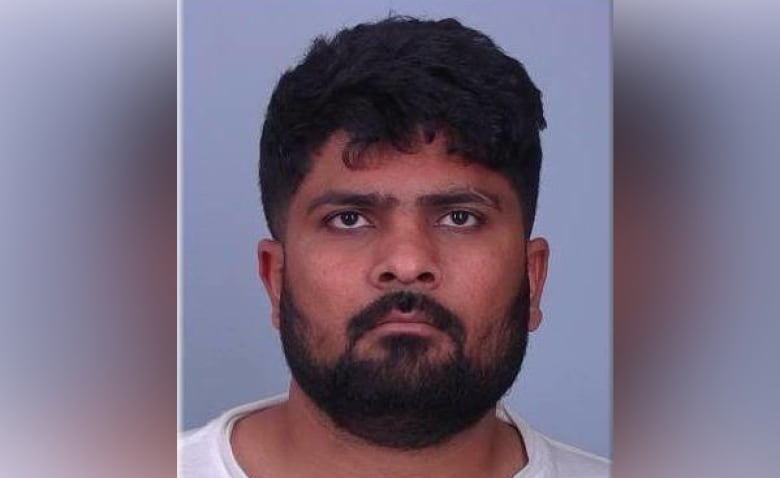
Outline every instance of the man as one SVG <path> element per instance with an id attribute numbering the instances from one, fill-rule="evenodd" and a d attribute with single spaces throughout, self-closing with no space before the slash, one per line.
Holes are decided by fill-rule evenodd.
<path id="1" fill-rule="evenodd" d="M 258 249 L 260 275 L 273 306 L 273 324 L 279 331 L 292 378 L 288 394 L 237 408 L 182 438 L 182 470 L 185 477 L 587 477 L 608 476 L 607 461 L 542 436 L 498 403 L 519 373 L 529 333 L 541 323 L 540 302 L 547 269 L 548 245 L 544 239 L 529 239 L 535 215 L 541 157 L 539 133 L 545 126 L 540 93 L 520 63 L 501 52 L 488 37 L 453 20 L 424 21 L 403 17 L 392 18 L 343 30 L 331 39 L 317 38 L 301 63 L 281 77 L 269 104 L 261 140 L 260 179 L 264 209 L 273 240 L 261 240 Z"/>

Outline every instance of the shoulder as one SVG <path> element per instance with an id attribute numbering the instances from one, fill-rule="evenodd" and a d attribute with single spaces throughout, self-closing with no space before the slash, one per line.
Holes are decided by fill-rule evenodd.
<path id="1" fill-rule="evenodd" d="M 182 432 L 179 437 L 178 448 L 180 463 L 181 476 L 185 478 L 201 478 L 212 477 L 217 478 L 230 475 L 224 471 L 220 454 L 220 417 L 199 428 Z"/>
<path id="2" fill-rule="evenodd" d="M 556 469 L 558 477 L 563 478 L 575 477 L 580 478 L 602 478 L 610 476 L 610 461 L 601 457 L 574 447 L 543 436 L 542 438 L 546 441 L 548 447 L 552 465 Z"/>
<path id="3" fill-rule="evenodd" d="M 245 477 L 235 460 L 230 444 L 230 435 L 233 425 L 237 419 L 251 412 L 271 406 L 286 400 L 285 394 L 275 397 L 247 404 L 228 410 L 202 427 L 181 432 L 178 439 L 178 448 L 181 478 L 212 478 Z"/>
<path id="4" fill-rule="evenodd" d="M 533 428 L 518 416 L 512 413 L 501 405 L 498 406 L 497 415 L 517 428 L 521 435 L 525 444 L 528 456 L 528 464 L 514 478 L 609 478 L 611 464 L 609 460 L 550 438 Z"/>

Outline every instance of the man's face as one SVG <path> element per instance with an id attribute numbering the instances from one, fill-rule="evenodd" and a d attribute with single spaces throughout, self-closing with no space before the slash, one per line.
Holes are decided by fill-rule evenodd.
<path id="1" fill-rule="evenodd" d="M 262 274 L 275 306 L 274 323 L 281 328 L 286 355 L 297 384 L 339 425 L 371 441 L 389 446 L 416 447 L 436 443 L 476 421 L 509 388 L 518 371 L 524 354 L 527 330 L 538 325 L 538 314 L 529 316 L 529 306 L 537 306 L 546 269 L 547 249 L 543 240 L 526 243 L 520 202 L 506 178 L 484 167 L 447 153 L 441 138 L 409 155 L 389 148 L 372 150 L 363 157 L 358 168 L 347 168 L 341 159 L 346 137 L 337 133 L 313 156 L 311 169 L 292 200 L 288 212 L 283 249 L 261 244 Z M 409 429 L 441 429 L 428 437 L 414 436 Z"/>

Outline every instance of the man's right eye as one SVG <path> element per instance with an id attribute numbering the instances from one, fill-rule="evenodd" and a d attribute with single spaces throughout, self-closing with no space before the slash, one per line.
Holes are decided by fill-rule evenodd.
<path id="1" fill-rule="evenodd" d="M 371 227 L 372 225 L 362 214 L 354 211 L 345 211 L 329 216 L 326 221 L 327 225 L 336 229 L 354 229 L 367 227 Z"/>

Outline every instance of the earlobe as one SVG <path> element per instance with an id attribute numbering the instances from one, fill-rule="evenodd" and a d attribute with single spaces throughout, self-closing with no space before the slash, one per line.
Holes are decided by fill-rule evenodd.
<path id="1" fill-rule="evenodd" d="M 283 281 L 284 251 L 282 244 L 278 241 L 269 239 L 264 239 L 259 241 L 257 250 L 259 274 L 265 288 L 267 294 L 272 306 L 272 322 L 275 328 L 279 329 L 279 320 L 280 300 Z"/>
<path id="2" fill-rule="evenodd" d="M 529 314 L 529 331 L 533 331 L 537 329 L 541 323 L 543 315 L 540 304 L 544 286 L 546 280 L 549 256 L 550 252 L 548 242 L 543 238 L 535 238 L 529 242 L 526 249 L 527 253 L 527 269 L 530 295 Z"/>

